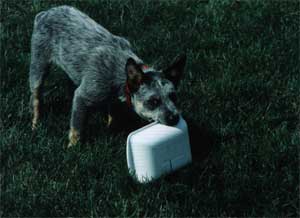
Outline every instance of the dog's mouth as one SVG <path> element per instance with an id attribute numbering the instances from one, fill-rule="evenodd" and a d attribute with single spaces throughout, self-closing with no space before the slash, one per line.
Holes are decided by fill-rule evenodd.
<path id="1" fill-rule="evenodd" d="M 165 125 L 170 126 L 176 126 L 178 123 L 180 118 L 178 114 L 171 114 L 167 116 L 165 116 L 167 117 L 163 119 L 159 119 L 158 122 Z"/>
<path id="2" fill-rule="evenodd" d="M 168 121 L 166 124 L 166 125 L 171 126 L 176 126 L 178 124 L 179 120 L 179 116 L 174 118 L 173 119 Z"/>
<path id="3" fill-rule="evenodd" d="M 143 118 L 149 122 L 157 122 L 164 125 L 171 126 L 176 126 L 178 123 L 180 119 L 180 118 L 179 114 L 169 114 L 169 115 L 163 118 L 156 118 L 158 119 L 150 118 L 145 118 L 147 119 Z"/>

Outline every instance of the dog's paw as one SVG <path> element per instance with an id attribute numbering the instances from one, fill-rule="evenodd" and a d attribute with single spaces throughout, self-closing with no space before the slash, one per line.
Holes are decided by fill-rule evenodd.
<path id="1" fill-rule="evenodd" d="M 38 117 L 39 116 L 35 115 L 34 116 L 31 123 L 31 129 L 32 131 L 36 131 L 38 126 Z"/>
<path id="2" fill-rule="evenodd" d="M 32 123 L 31 129 L 32 131 L 36 131 L 37 127 L 37 123 Z"/>
<path id="3" fill-rule="evenodd" d="M 78 144 L 78 143 L 80 140 L 80 136 L 79 131 L 74 128 L 71 128 L 69 134 L 69 143 L 67 147 L 69 148 L 77 144 Z"/>

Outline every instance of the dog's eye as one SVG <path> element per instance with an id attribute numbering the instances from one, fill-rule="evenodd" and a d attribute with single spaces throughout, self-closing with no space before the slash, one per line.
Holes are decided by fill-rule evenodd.
<path id="1" fill-rule="evenodd" d="M 177 102 L 177 97 L 175 93 L 173 92 L 169 94 L 169 97 L 172 102 L 175 103 Z"/>
<path id="2" fill-rule="evenodd" d="M 147 102 L 150 108 L 150 109 L 154 109 L 160 105 L 161 103 L 161 99 L 158 97 L 154 97 L 150 98 Z"/>

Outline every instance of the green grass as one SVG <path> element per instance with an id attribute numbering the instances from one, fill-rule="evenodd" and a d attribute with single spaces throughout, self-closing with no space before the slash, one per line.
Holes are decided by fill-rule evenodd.
<path id="1" fill-rule="evenodd" d="M 24 1 L 9 0 L 1 2 L 1 55 L 0 130 L 1 162 L 1 191 L 0 216 L 59 216 L 129 216 L 133 217 L 150 216 L 180 217 L 191 216 L 295 217 L 299 215 L 299 105 L 300 88 L 299 69 L 299 22 L 300 10 L 298 1 L 224 1 L 136 1 L 132 0 L 78 1 Z M 53 67 L 46 86 L 46 92 L 51 90 L 45 101 L 46 113 L 35 136 L 30 129 L 28 74 L 30 58 L 30 39 L 34 16 L 38 12 L 63 3 L 75 6 L 86 13 L 114 33 L 128 38 L 134 46 L 138 55 L 148 63 L 164 66 L 178 54 L 185 52 L 188 56 L 185 75 L 179 90 L 179 99 L 184 117 L 189 121 L 194 163 L 173 174 L 146 185 L 136 184 L 127 173 L 125 146 L 126 131 L 111 132 L 104 127 L 103 114 L 96 113 L 87 128 L 89 133 L 87 144 L 67 150 L 63 147 L 67 142 L 71 98 L 64 95 L 67 79 L 60 69 Z"/>

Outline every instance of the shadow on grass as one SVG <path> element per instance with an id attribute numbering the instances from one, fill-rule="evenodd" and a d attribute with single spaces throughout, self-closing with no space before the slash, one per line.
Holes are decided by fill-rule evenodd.
<path id="1" fill-rule="evenodd" d="M 119 102 L 115 102 L 111 109 L 111 113 L 113 117 L 113 121 L 110 127 L 106 127 L 107 121 L 107 111 L 103 110 L 103 106 L 91 108 L 90 112 L 89 121 L 86 127 L 86 139 L 89 142 L 99 136 L 99 131 L 103 131 L 104 134 L 110 134 L 114 135 L 123 134 L 127 135 L 131 132 L 146 125 L 148 123 L 140 119 L 135 112 L 126 105 L 126 104 Z M 210 132 L 208 128 L 202 124 L 200 124 L 188 117 L 184 117 L 188 125 L 190 139 L 192 158 L 194 163 L 198 163 L 206 159 L 212 149 L 215 142 L 215 138 L 212 132 Z M 50 113 L 59 115 L 62 114 L 69 116 L 71 112 L 72 95 L 68 94 L 67 96 L 59 96 L 54 98 L 50 101 L 46 100 L 44 108 L 46 114 Z M 69 85 L 69 89 L 73 89 L 70 83 Z M 72 93 L 69 90 L 68 93 Z"/>
<path id="2" fill-rule="evenodd" d="M 192 164 L 189 165 L 168 175 L 161 177 L 165 178 L 165 182 L 170 183 L 180 183 L 193 185 L 198 183 L 206 173 L 208 167 L 206 163 L 211 152 L 214 147 L 216 139 L 215 135 L 204 125 L 198 123 L 189 117 L 185 117 L 188 127 L 191 147 L 192 159 Z M 126 136 L 131 132 L 137 129 L 142 127 L 148 123 L 143 121 L 130 109 L 124 104 L 115 104 L 112 112 L 113 112 L 115 121 L 109 130 L 105 129 L 98 124 L 91 125 L 87 128 L 93 129 L 89 133 L 89 138 L 93 138 L 97 137 L 97 132 L 99 135 L 99 128 L 104 129 L 105 134 L 123 134 Z M 155 186 L 159 185 L 163 180 L 159 179 L 149 183 L 150 184 Z M 136 184 L 138 183 L 131 178 L 130 181 Z"/>
<path id="3" fill-rule="evenodd" d="M 198 123 L 189 119 L 186 119 L 187 124 L 188 124 L 190 140 L 192 157 L 193 161 L 198 162 L 200 162 L 206 159 L 211 151 L 213 147 L 215 142 L 215 138 L 212 132 L 210 132 L 208 128 L 206 126 L 198 124 Z"/>
<path id="4" fill-rule="evenodd" d="M 136 114 L 136 113 L 125 104 L 120 102 L 114 102 L 111 108 L 110 113 L 113 117 L 113 121 L 109 127 L 107 125 L 108 116 L 108 112 L 105 108 L 105 106 L 101 106 L 92 108 L 90 110 L 91 117 L 90 115 L 89 120 L 87 127 L 87 131 L 86 138 L 89 141 L 94 139 L 99 136 L 99 131 L 102 131 L 101 135 L 102 134 L 120 135 L 121 134 L 127 135 L 131 132 L 147 124 L 147 122 L 142 121 Z"/>
<path id="5" fill-rule="evenodd" d="M 192 156 L 193 161 L 199 162 L 207 158 L 213 146 L 214 142 L 214 137 L 212 133 L 208 129 L 208 128 L 203 125 L 201 125 L 189 118 L 185 118 L 188 125 L 190 140 Z M 148 122 L 141 120 L 134 111 L 127 106 L 126 104 L 122 103 L 115 103 L 113 109 L 112 107 L 112 112 L 114 121 L 109 129 L 109 133 L 116 134 L 123 133 L 127 135 L 131 132 L 148 124 Z M 95 125 L 90 129 L 99 130 L 99 126 L 97 126 L 101 123 Z M 96 136 L 98 131 L 91 135 L 91 131 L 89 136 Z M 102 114 L 103 118 L 106 118 L 105 114 Z"/>
<path id="6" fill-rule="evenodd" d="M 205 183 L 205 178 L 210 171 L 209 168 L 212 167 L 208 162 L 210 160 L 209 156 L 215 144 L 215 138 L 213 133 L 204 125 L 195 121 L 192 117 L 185 117 L 188 126 L 190 139 L 192 158 L 192 164 L 154 181 L 149 183 L 150 186 L 159 187 L 164 184 L 184 184 L 190 187 L 198 187 L 199 183 Z M 113 116 L 114 120 L 110 128 L 106 128 L 107 111 L 98 112 L 102 108 L 96 107 L 91 109 L 89 122 L 85 127 L 85 143 L 89 144 L 90 149 L 94 151 L 95 141 L 104 136 L 120 136 L 122 141 L 124 137 L 124 144 L 126 143 L 125 138 L 131 132 L 147 124 L 148 123 L 142 120 L 124 103 L 115 103 L 112 108 L 111 112 Z M 56 116 L 63 117 L 67 116 L 64 122 L 69 122 L 72 101 L 71 97 L 61 96 L 56 96 L 45 101 L 45 110 L 46 116 L 50 116 L 51 122 L 47 123 L 48 127 L 51 128 L 58 129 L 57 124 L 54 119 Z M 124 175 L 127 185 L 134 186 L 139 184 L 128 174 Z M 85 152 L 82 150 L 89 149 L 84 146 L 79 152 Z M 53 134 L 57 134 L 57 131 L 53 131 Z M 216 173 L 218 171 L 212 170 Z M 68 131 L 67 129 L 63 131 Z"/>
<path id="7" fill-rule="evenodd" d="M 114 120 L 112 124 L 109 128 L 105 128 L 106 121 L 101 123 L 99 122 L 89 123 L 88 132 L 88 137 L 91 138 L 97 137 L 99 134 L 99 130 L 107 131 L 107 134 L 119 134 L 121 133 L 127 135 L 131 132 L 148 124 L 148 122 L 141 120 L 134 111 L 127 106 L 126 104 L 122 103 L 115 103 L 111 111 L 113 116 Z M 207 127 L 196 122 L 189 118 L 185 118 L 188 125 L 190 139 L 191 149 L 192 156 L 193 162 L 200 162 L 206 159 L 212 149 L 215 142 L 215 138 L 213 134 L 209 131 Z M 106 113 L 101 113 L 102 119 L 106 119 Z"/>
<path id="8" fill-rule="evenodd" d="M 189 165 L 170 174 L 165 176 L 165 180 L 169 183 L 174 184 L 178 183 L 182 183 L 188 185 L 193 186 L 200 183 L 204 178 L 206 174 L 209 167 L 210 167 L 207 161 L 209 160 L 209 156 L 213 149 L 215 144 L 216 138 L 214 135 L 207 127 L 196 122 L 187 117 L 185 119 L 187 123 L 189 130 L 189 135 L 191 148 L 192 158 L 192 163 Z"/>

